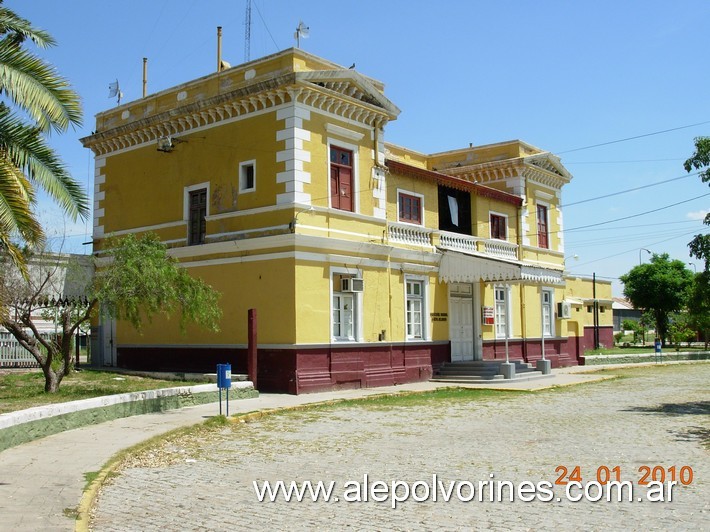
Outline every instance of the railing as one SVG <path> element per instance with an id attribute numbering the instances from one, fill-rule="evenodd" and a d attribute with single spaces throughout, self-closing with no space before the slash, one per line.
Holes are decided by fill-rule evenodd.
<path id="1" fill-rule="evenodd" d="M 40 366 L 33 356 L 23 347 L 19 343 L 14 336 L 7 332 L 0 332 L 0 367 L 11 368 L 35 368 Z"/>
<path id="2" fill-rule="evenodd" d="M 440 246 L 449 249 L 456 251 L 469 252 L 473 252 L 478 251 L 478 242 L 482 240 L 479 238 L 462 234 L 446 232 L 440 232 Z"/>
<path id="3" fill-rule="evenodd" d="M 433 245 L 433 241 L 438 235 L 438 246 L 454 251 L 467 252 L 475 252 L 497 258 L 517 260 L 518 256 L 518 245 L 506 241 L 495 239 L 488 239 L 457 233 L 442 231 L 436 231 L 423 227 L 408 224 L 390 223 L 388 227 L 388 238 L 390 242 L 416 246 L 424 246 L 429 247 Z"/>
<path id="4" fill-rule="evenodd" d="M 439 242 L 441 247 L 455 251 L 468 252 L 477 252 L 494 257 L 517 260 L 518 246 L 503 240 L 491 239 L 484 239 L 477 237 L 462 234 L 447 232 L 439 232 L 440 238 Z"/>
<path id="5" fill-rule="evenodd" d="M 433 230 L 424 227 L 420 227 L 406 224 L 402 224 L 390 223 L 388 226 L 388 239 L 392 242 L 396 242 L 410 245 L 421 246 L 432 246 L 432 242 L 431 237 Z"/>
<path id="6" fill-rule="evenodd" d="M 485 253 L 498 257 L 503 258 L 516 260 L 517 258 L 518 246 L 502 240 L 489 239 L 484 241 L 484 247 Z"/>

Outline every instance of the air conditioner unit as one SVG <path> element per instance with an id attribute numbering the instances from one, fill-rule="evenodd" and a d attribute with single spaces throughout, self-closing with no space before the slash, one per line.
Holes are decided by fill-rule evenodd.
<path id="1" fill-rule="evenodd" d="M 567 319 L 571 318 L 571 303 L 567 301 L 563 301 L 558 303 L 558 318 L 563 319 Z"/>
<path id="2" fill-rule="evenodd" d="M 349 292 L 358 293 L 364 291 L 364 283 L 363 279 L 359 278 L 341 278 L 341 292 Z"/>

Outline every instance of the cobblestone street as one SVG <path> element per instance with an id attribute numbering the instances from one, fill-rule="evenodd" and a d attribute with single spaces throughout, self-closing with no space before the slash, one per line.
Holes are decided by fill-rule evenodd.
<path id="1" fill-rule="evenodd" d="M 126 467 L 101 490 L 91 526 L 95 531 L 128 530 L 344 530 L 457 530 L 466 529 L 547 530 L 557 528 L 591 530 L 705 529 L 710 521 L 710 392 L 710 363 L 614 370 L 627 378 L 542 392 L 493 395 L 476 401 L 450 400 L 419 402 L 401 406 L 358 405 L 314 409 L 269 416 L 258 421 L 217 428 L 205 438 L 188 437 L 170 442 Z M 479 481 L 509 481 L 515 486 L 524 481 L 554 483 L 563 470 L 557 466 L 565 466 L 570 474 L 577 465 L 584 483 L 597 480 L 597 475 L 618 466 L 621 480 L 633 482 L 633 502 L 573 502 L 566 500 L 564 486 L 556 485 L 551 502 L 521 500 L 498 502 L 478 501 Z M 451 481 L 470 481 L 476 489 L 475 499 L 469 502 L 442 499 L 417 502 L 411 499 L 392 508 L 392 502 L 345 502 L 348 481 L 362 482 L 366 474 L 370 483 L 399 481 L 432 483 L 433 474 L 447 487 Z M 285 502 L 280 494 L 276 502 L 259 502 L 252 483 L 266 481 L 335 481 L 333 494 L 341 500 Z M 638 484 L 647 466 L 679 481 L 681 466 L 692 466 L 692 482 L 672 488 L 672 502 L 637 501 L 648 491 Z"/>

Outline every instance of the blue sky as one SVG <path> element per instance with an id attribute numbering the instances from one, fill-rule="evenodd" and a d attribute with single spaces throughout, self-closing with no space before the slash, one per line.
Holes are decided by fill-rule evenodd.
<path id="1" fill-rule="evenodd" d="M 710 2 L 703 1 L 451 1 L 378 1 L 252 0 L 251 60 L 295 45 L 293 33 L 300 19 L 310 27 L 310 37 L 300 42 L 305 50 L 383 81 L 389 98 L 403 111 L 397 120 L 386 127 L 386 141 L 429 153 L 519 138 L 558 155 L 574 177 L 563 193 L 567 266 L 572 272 L 614 280 L 614 295 L 621 295 L 622 285 L 615 279 L 651 256 L 644 249 L 703 266 L 688 256 L 687 243 L 694 234 L 708 230 L 700 221 L 710 207 L 710 188 L 696 176 L 684 177 L 683 161 L 692 154 L 694 137 L 710 135 L 710 73 L 705 36 L 710 22 Z M 245 60 L 245 0 L 164 0 L 108 2 L 93 0 L 33 0 L 29 2 L 6 0 L 4 4 L 57 38 L 58 47 L 38 52 L 67 77 L 84 101 L 85 125 L 51 141 L 77 180 L 93 191 L 93 158 L 77 140 L 94 130 L 94 114 L 116 105 L 108 96 L 108 84 L 118 79 L 126 102 L 141 97 L 142 57 L 148 57 L 149 94 L 215 71 L 216 27 L 223 26 L 223 58 L 235 66 Z M 89 252 L 90 223 L 65 223 L 55 207 L 44 201 L 38 207 L 51 235 L 68 234 L 64 249 Z M 581 229 L 575 229 L 653 210 L 657 212 Z M 641 136 L 636 139 L 585 149 L 580 148 Z M 614 194 L 635 187 L 634 193 Z M 611 193 L 606 199 L 587 201 Z"/>

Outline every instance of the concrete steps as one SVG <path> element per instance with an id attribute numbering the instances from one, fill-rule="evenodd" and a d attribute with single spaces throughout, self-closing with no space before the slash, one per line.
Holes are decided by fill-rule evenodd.
<path id="1" fill-rule="evenodd" d="M 445 363 L 435 370 L 434 375 L 431 381 L 440 382 L 463 383 L 473 383 L 505 380 L 500 367 L 503 361 L 497 360 L 454 362 Z M 553 375 L 545 375 L 540 371 L 535 370 L 532 365 L 519 360 L 512 360 L 511 363 L 515 364 L 515 377 L 510 380 L 521 381 L 550 377 Z"/>

